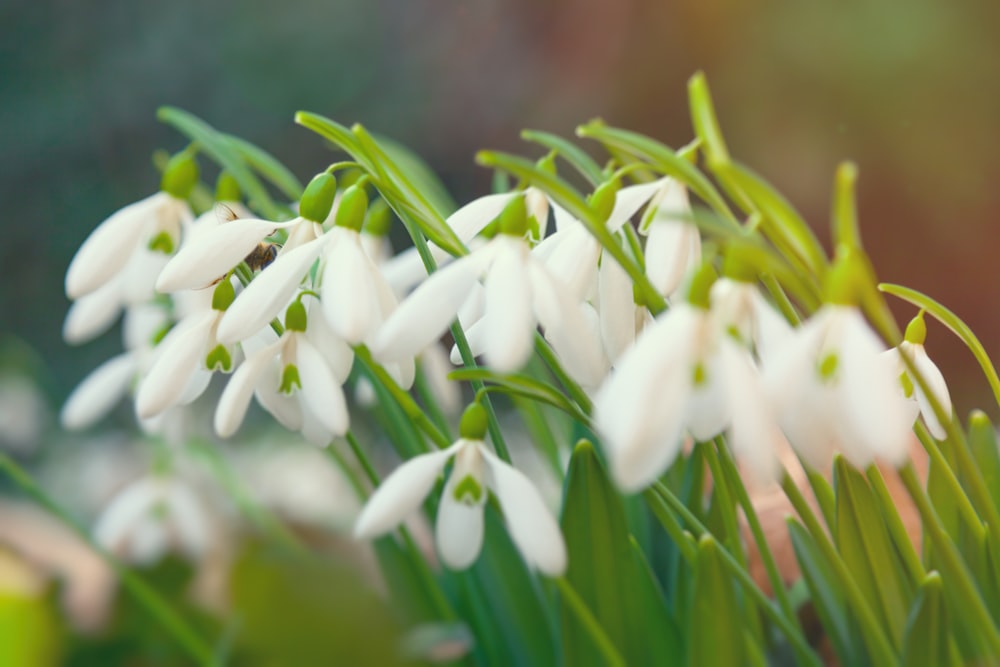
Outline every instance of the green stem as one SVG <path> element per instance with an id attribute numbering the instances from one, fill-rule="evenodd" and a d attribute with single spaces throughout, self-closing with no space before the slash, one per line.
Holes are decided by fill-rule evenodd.
<path id="1" fill-rule="evenodd" d="M 790 476 L 785 474 L 781 483 L 782 488 L 807 528 L 833 568 L 855 612 L 859 618 L 859 624 L 864 635 L 874 664 L 883 665 L 897 664 L 898 658 L 885 632 L 843 560 L 809 506 L 804 497 Z"/>
<path id="2" fill-rule="evenodd" d="M 559 577 L 554 580 L 564 600 L 587 632 L 607 665 L 625 667 L 626 663 L 586 604 L 565 577 Z"/>
<path id="3" fill-rule="evenodd" d="M 383 387 L 399 406 L 407 418 L 422 431 L 440 448 L 445 448 L 451 445 L 451 440 L 434 425 L 414 399 L 404 390 L 398 386 L 395 381 L 381 365 L 373 359 L 370 352 L 363 346 L 355 347 L 356 356 L 376 382 Z M 421 454 L 429 451 L 424 443 L 420 440 Z"/>
<path id="4" fill-rule="evenodd" d="M 540 358 L 544 361 L 553 374 L 565 388 L 567 392 L 585 414 L 589 416 L 593 409 L 593 404 L 590 398 L 577 382 L 566 372 L 552 349 L 540 334 L 536 334 L 535 349 Z"/>
<path id="5" fill-rule="evenodd" d="M 449 426 L 447 418 L 437 401 L 434 395 L 423 369 L 423 364 L 418 364 L 414 386 L 418 396 L 426 409 L 429 412 L 431 420 L 441 432 L 450 440 L 454 439 L 449 431 Z"/>
<path id="6" fill-rule="evenodd" d="M 129 592 L 177 641 L 198 665 L 213 666 L 217 664 L 213 649 L 161 595 L 139 576 L 93 540 L 88 531 L 79 524 L 47 495 L 25 470 L 5 454 L 0 453 L 0 467 L 23 492 L 60 521 L 89 546 L 119 577 L 123 585 Z"/>
<path id="7" fill-rule="evenodd" d="M 379 477 L 370 461 L 352 432 L 348 431 L 344 436 L 352 452 L 361 466 L 367 478 L 374 488 L 378 486 L 380 482 Z"/>

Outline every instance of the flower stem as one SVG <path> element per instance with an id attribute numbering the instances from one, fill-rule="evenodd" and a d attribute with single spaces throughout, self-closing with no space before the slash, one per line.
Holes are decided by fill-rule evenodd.
<path id="1" fill-rule="evenodd" d="M 573 380 L 563 368 L 558 358 L 548 344 L 540 334 L 536 334 L 535 345 L 536 352 L 567 391 L 583 412 L 588 416 L 592 413 L 593 407 L 592 401 L 580 385 Z"/>
<path id="2" fill-rule="evenodd" d="M 91 548 L 119 577 L 123 585 L 129 592 L 177 641 L 198 665 L 213 666 L 218 664 L 212 648 L 160 594 L 139 576 L 93 540 L 88 531 L 50 498 L 26 471 L 5 454 L 0 453 L 0 467 L 18 487 L 42 507 L 59 520 Z"/>

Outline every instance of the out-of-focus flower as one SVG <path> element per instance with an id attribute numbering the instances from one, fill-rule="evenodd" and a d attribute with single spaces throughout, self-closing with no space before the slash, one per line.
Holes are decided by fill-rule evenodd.
<path id="1" fill-rule="evenodd" d="M 485 410 L 477 404 L 472 404 L 463 416 L 460 439 L 447 449 L 415 457 L 405 463 L 386 479 L 369 500 L 355 524 L 355 536 L 360 539 L 371 539 L 390 531 L 417 509 L 431 490 L 449 460 L 454 459 L 454 466 L 445 486 L 439 506 L 435 532 L 437 545 L 442 561 L 451 568 L 464 569 L 473 563 L 481 550 L 484 531 L 483 509 L 488 497 L 488 490 L 494 493 L 503 512 L 508 532 L 527 562 L 549 576 L 560 576 L 566 569 L 566 549 L 558 525 L 533 484 L 521 473 L 489 452 L 482 441 L 486 430 Z"/>
<path id="2" fill-rule="evenodd" d="M 946 428 L 938 418 L 928 396 L 921 387 L 919 382 L 907 367 L 903 359 L 904 354 L 911 360 L 916 370 L 927 384 L 934 398 L 950 420 L 952 413 L 952 404 L 949 391 L 942 373 L 929 357 L 923 344 L 926 338 L 926 326 L 922 311 L 908 325 L 903 341 L 898 347 L 886 352 L 894 362 L 896 372 L 899 378 L 899 385 L 909 403 L 913 423 L 918 416 L 923 416 L 924 421 L 933 437 L 943 441 L 947 436 Z"/>

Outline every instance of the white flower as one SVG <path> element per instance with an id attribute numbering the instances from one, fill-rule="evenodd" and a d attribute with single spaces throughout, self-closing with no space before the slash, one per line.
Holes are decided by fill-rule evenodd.
<path id="1" fill-rule="evenodd" d="M 646 274 L 652 285 L 663 295 L 669 297 L 673 296 L 701 262 L 701 241 L 699 231 L 691 221 L 691 210 L 686 187 L 676 179 L 668 178 L 661 181 L 662 187 L 652 199 L 640 228 L 647 236 L 644 252 Z"/>
<path id="2" fill-rule="evenodd" d="M 588 329 L 579 306 L 537 258 L 532 256 L 526 241 L 511 234 L 501 233 L 484 246 L 437 271 L 406 299 L 386 321 L 371 343 L 372 352 L 378 358 L 390 362 L 414 357 L 440 337 L 448 327 L 482 275 L 485 274 L 485 312 L 478 325 L 482 351 L 489 366 L 500 372 L 514 372 L 524 365 L 532 352 L 535 327 L 540 324 L 570 373 L 586 384 L 596 385 L 603 375 L 603 359 L 596 341 L 581 333 Z"/>
<path id="3" fill-rule="evenodd" d="M 180 242 L 182 227 L 191 223 L 193 216 L 188 203 L 162 191 L 119 210 L 95 228 L 77 251 L 67 271 L 65 283 L 66 295 L 73 300 L 91 293 L 108 283 L 126 267 L 135 252 L 151 245 L 165 254 L 171 254 Z"/>
<path id="4" fill-rule="evenodd" d="M 176 479 L 168 477 L 146 477 L 137 480 L 123 489 L 108 505 L 98 519 L 94 531 L 96 541 L 105 548 L 124 557 L 131 562 L 146 565 L 154 563 L 170 551 L 176 551 L 197 562 L 208 550 L 211 531 L 204 508 L 191 488 Z"/>
<path id="5" fill-rule="evenodd" d="M 254 352 L 248 352 L 246 361 L 234 372 L 219 401 L 215 416 L 215 428 L 220 437 L 228 437 L 236 432 L 242 422 L 252 396 L 256 395 L 257 399 L 278 421 L 291 430 L 301 431 L 312 444 L 325 446 L 336 436 L 342 436 L 349 427 L 349 416 L 341 385 L 346 379 L 353 353 L 343 342 L 327 331 L 317 335 L 312 327 L 321 326 L 319 313 L 313 313 L 307 318 L 304 306 L 296 301 L 289 309 L 284 333 L 275 341 Z"/>
<path id="6" fill-rule="evenodd" d="M 596 426 L 603 437 L 613 479 L 620 488 L 628 492 L 640 490 L 654 481 L 667 469 L 680 450 L 685 430 L 698 441 L 708 440 L 729 428 L 729 444 L 741 460 L 761 482 L 773 479 L 779 470 L 774 450 L 782 438 L 762 393 L 758 377 L 748 352 L 717 327 L 709 311 L 686 303 L 674 305 L 643 331 L 633 347 L 626 352 L 598 395 L 595 405 Z"/>
<path id="7" fill-rule="evenodd" d="M 752 346 L 761 362 L 766 365 L 781 349 L 792 334 L 793 330 L 786 320 L 768 303 L 754 283 L 722 277 L 713 284 L 710 295 L 711 299 L 711 310 L 721 329 L 728 331 L 734 335 L 747 346 Z"/>
<path id="8" fill-rule="evenodd" d="M 876 457 L 897 465 L 906 458 L 913 416 L 899 390 L 894 368 L 879 358 L 885 348 L 857 308 L 849 305 L 827 304 L 816 312 L 811 319 L 796 330 L 764 372 L 766 384 L 782 428 L 792 445 L 808 463 L 816 467 L 827 466 L 833 453 L 839 449 L 854 466 L 864 468 Z"/>
<path id="9" fill-rule="evenodd" d="M 910 358 L 920 376 L 924 379 L 936 400 L 950 419 L 952 415 L 952 403 L 947 385 L 941 372 L 927 354 L 923 344 L 904 340 L 898 347 L 886 352 L 893 361 L 894 368 L 900 381 L 899 385 L 910 406 L 911 424 L 920 414 L 933 437 L 939 440 L 947 439 L 947 430 L 936 415 L 929 399 L 917 380 L 909 370 L 902 358 L 904 354 Z"/>
<path id="10" fill-rule="evenodd" d="M 387 478 L 369 499 L 355 525 L 355 536 L 359 539 L 372 539 L 392 530 L 422 504 L 450 459 L 455 461 L 440 501 L 435 532 L 437 546 L 442 561 L 453 569 L 465 569 L 474 562 L 482 547 L 484 529 L 483 508 L 488 498 L 488 490 L 494 493 L 503 512 L 507 529 L 526 562 L 551 576 L 560 576 L 566 570 L 566 550 L 558 525 L 534 485 L 520 472 L 491 453 L 481 441 L 484 424 L 477 437 L 463 427 L 463 437 L 447 449 L 415 457 L 405 463 Z"/>

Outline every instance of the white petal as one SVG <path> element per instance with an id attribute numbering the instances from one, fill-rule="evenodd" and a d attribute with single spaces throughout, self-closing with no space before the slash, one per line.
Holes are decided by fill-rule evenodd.
<path id="1" fill-rule="evenodd" d="M 180 549 L 189 557 L 196 560 L 202 557 L 207 551 L 210 540 L 209 530 L 204 511 L 191 489 L 177 482 L 172 482 L 169 486 L 166 502 L 169 513 L 169 520 L 176 533 Z"/>
<path id="2" fill-rule="evenodd" d="M 420 358 L 420 367 L 431 393 L 445 413 L 451 415 L 458 414 L 462 408 L 462 399 L 461 388 L 459 384 L 448 379 L 448 374 L 453 370 L 442 347 L 438 345 L 431 345 L 425 349 Z"/>
<path id="3" fill-rule="evenodd" d="M 792 335 L 793 329 L 786 319 L 768 302 L 764 298 L 758 290 L 754 289 L 752 297 L 753 304 L 755 329 L 753 336 L 758 356 L 765 365 L 776 356 Z"/>
<path id="4" fill-rule="evenodd" d="M 451 569 L 462 570 L 473 564 L 481 550 L 484 533 L 484 510 L 482 504 L 465 504 L 455 499 L 453 491 L 457 476 L 453 473 L 449 478 L 440 501 L 435 526 L 435 539 L 442 562 Z"/>
<path id="5" fill-rule="evenodd" d="M 289 395 L 279 391 L 281 380 L 281 368 L 277 358 L 273 358 L 266 366 L 264 370 L 258 377 L 254 391 L 254 395 L 261 406 L 285 428 L 290 431 L 296 432 L 305 430 L 306 415 L 298 395 Z M 331 438 L 327 438 L 323 445 L 328 444 Z"/>
<path id="6" fill-rule="evenodd" d="M 219 400 L 214 419 L 214 426 L 217 434 L 223 438 L 231 436 L 240 426 L 247 410 L 257 382 L 261 375 L 273 361 L 279 347 L 284 341 L 280 340 L 250 355 L 245 362 L 236 369 L 226 386 Z"/>
<path id="7" fill-rule="evenodd" d="M 146 247 L 140 244 L 134 251 L 126 264 L 113 280 L 121 286 L 122 300 L 128 304 L 136 304 L 147 303 L 156 297 L 155 283 L 158 275 L 169 261 L 170 257 L 159 251 L 151 251 Z"/>
<path id="8" fill-rule="evenodd" d="M 616 194 L 615 204 L 607 222 L 607 229 L 613 233 L 617 231 L 651 198 L 662 189 L 669 179 L 661 179 L 653 182 L 623 187 Z"/>
<path id="9" fill-rule="evenodd" d="M 110 280 L 125 264 L 140 241 L 144 232 L 155 219 L 156 209 L 164 204 L 169 195 L 160 192 L 122 208 L 96 227 L 79 248 L 68 268 L 65 283 L 66 294 L 71 299 L 76 299 L 95 290 Z"/>
<path id="10" fill-rule="evenodd" d="M 933 396 L 944 410 L 946 415 L 950 418 L 952 414 L 952 403 L 947 385 L 941 372 L 927 354 L 923 345 L 914 345 L 904 341 L 903 347 L 908 348 L 911 352 L 914 363 L 919 373 L 928 384 Z M 916 399 L 920 407 L 920 411 L 931 434 L 938 440 L 943 440 L 947 438 L 947 431 L 943 424 L 939 421 L 927 396 L 914 379 L 913 381 Z"/>
<path id="11" fill-rule="evenodd" d="M 599 298 L 598 302 L 601 333 L 605 351 L 610 362 L 614 363 L 627 348 L 634 343 L 636 334 L 635 321 L 635 305 L 631 279 L 618 262 L 608 253 L 603 253 L 599 273 Z"/>
<path id="12" fill-rule="evenodd" d="M 474 358 L 481 356 L 484 352 L 486 345 L 486 340 L 488 329 L 485 323 L 486 319 L 483 317 L 468 326 L 463 326 L 463 330 L 467 340 L 471 353 Z M 450 354 L 450 360 L 453 365 L 460 366 L 464 363 L 459 349 L 457 345 L 453 345 Z"/>
<path id="13" fill-rule="evenodd" d="M 590 325 L 585 317 L 581 306 L 558 281 L 554 280 L 546 269 L 538 262 L 530 262 L 528 268 L 533 296 L 533 309 L 538 320 L 544 329 L 545 335 L 567 370 L 575 379 L 586 387 L 596 387 L 604 377 L 608 364 L 602 349 L 597 328 Z"/>
<path id="14" fill-rule="evenodd" d="M 359 516 L 355 525 L 354 534 L 357 539 L 372 539 L 392 530 L 410 514 L 415 511 L 430 492 L 447 462 L 463 441 L 460 441 L 447 449 L 417 456 L 404 463 L 385 479 L 369 499 Z"/>
<path id="15" fill-rule="evenodd" d="M 232 343 L 247 339 L 263 328 L 288 305 L 302 280 L 325 246 L 326 236 L 280 256 L 264 271 L 260 272 L 228 308 L 219 325 L 217 335 L 220 342 Z"/>
<path id="16" fill-rule="evenodd" d="M 163 495 L 162 481 L 152 478 L 141 478 L 122 489 L 111 501 L 98 518 L 94 530 L 95 540 L 107 549 L 116 550 L 126 538 L 128 534 L 160 501 Z"/>
<path id="17" fill-rule="evenodd" d="M 686 373 L 693 374 L 695 364 L 700 360 L 704 374 L 704 384 L 692 386 L 691 393 L 687 409 L 687 429 L 695 440 L 707 441 L 719 434 L 729 425 L 730 415 L 725 383 L 726 379 L 718 354 L 712 354 L 700 359 L 690 358 L 685 366 Z M 706 334 L 703 327 L 701 336 Z"/>
<path id="18" fill-rule="evenodd" d="M 154 304 L 130 306 L 126 311 L 122 324 L 123 343 L 126 350 L 146 349 L 152 345 L 153 337 L 165 327 L 169 321 L 167 311 L 162 305 Z"/>
<path id="19" fill-rule="evenodd" d="M 488 245 L 454 262 L 430 276 L 421 286 L 405 299 L 385 322 L 372 341 L 371 350 L 376 358 L 389 362 L 415 356 L 441 336 L 455 318 L 457 312 L 462 303 L 468 296 L 471 288 L 489 264 L 496 246 Z"/>
<path id="20" fill-rule="evenodd" d="M 122 299 L 119 284 L 116 280 L 109 282 L 79 299 L 71 305 L 63 325 L 63 337 L 68 344 L 75 345 L 86 342 L 105 332 L 117 319 L 122 311 Z"/>
<path id="21" fill-rule="evenodd" d="M 665 296 L 674 293 L 681 284 L 684 278 L 700 261 L 700 239 L 697 228 L 689 224 L 675 221 L 662 221 L 651 223 L 645 249 L 646 275 L 657 290 Z M 698 256 L 691 256 L 697 247 Z"/>
<path id="22" fill-rule="evenodd" d="M 856 308 L 839 307 L 840 316 L 846 320 L 842 330 L 839 393 L 846 411 L 846 424 L 853 429 L 855 442 L 867 449 L 869 457 L 851 461 L 860 468 L 870 462 L 870 456 L 876 456 L 896 465 L 906 459 L 911 435 L 912 422 L 907 422 L 905 402 L 896 388 L 899 379 L 883 364 L 878 363 L 879 354 L 884 350 L 884 346 Z M 848 455 L 848 443 L 841 443 Z"/>
<path id="23" fill-rule="evenodd" d="M 60 413 L 60 421 L 63 427 L 69 430 L 79 430 L 87 428 L 105 416 L 126 394 L 137 371 L 137 362 L 135 356 L 126 352 L 107 361 L 96 369 L 79 384 L 66 401 Z"/>
<path id="24" fill-rule="evenodd" d="M 158 291 L 166 293 L 187 289 L 199 289 L 211 284 L 243 260 L 262 240 L 281 228 L 299 224 L 298 220 L 282 223 L 256 219 L 241 219 L 218 225 L 202 231 L 191 241 L 184 244 L 177 254 L 171 258 L 157 278 L 156 287 Z"/>
<path id="25" fill-rule="evenodd" d="M 297 341 L 297 364 L 302 384 L 301 391 L 303 400 L 324 427 L 337 436 L 343 436 L 349 427 L 349 419 L 345 398 L 341 387 L 324 361 L 322 356 L 305 337 L 300 335 Z"/>
<path id="26" fill-rule="evenodd" d="M 480 445 L 481 451 L 487 462 L 492 481 L 490 485 L 501 506 L 509 534 L 527 562 L 536 566 L 542 572 L 550 576 L 559 576 L 565 572 L 567 561 L 566 547 L 558 524 L 533 483 L 522 473 L 504 462 Z"/>
<path id="27" fill-rule="evenodd" d="M 338 382 L 342 384 L 347 378 L 352 368 L 354 356 L 353 350 L 338 336 L 330 328 L 321 309 L 316 301 L 312 300 L 315 305 L 310 307 L 307 329 L 305 334 L 308 339 L 319 351 L 330 368 Z"/>
<path id="28" fill-rule="evenodd" d="M 470 202 L 450 215 L 446 221 L 462 242 L 467 243 L 495 219 L 515 196 L 522 196 L 518 191 L 486 195 Z"/>
<path id="29" fill-rule="evenodd" d="M 559 233 L 564 237 L 561 241 L 549 254 L 544 263 L 550 273 L 568 287 L 576 300 L 582 301 L 593 288 L 597 275 L 597 264 L 602 249 L 599 243 L 582 225 Z"/>
<path id="30" fill-rule="evenodd" d="M 157 348 L 156 359 L 141 384 L 136 399 L 136 412 L 140 418 L 149 418 L 176 404 L 196 369 L 204 365 L 204 354 L 210 330 L 218 314 L 217 311 L 208 311 L 176 326 L 164 339 Z"/>
<path id="31" fill-rule="evenodd" d="M 332 233 L 338 235 L 331 243 L 325 259 L 321 289 L 322 307 L 328 323 L 335 333 L 350 344 L 358 344 L 367 338 L 379 324 L 380 314 L 377 286 L 373 280 L 374 268 L 361 247 L 357 232 L 344 228 L 335 228 Z"/>
<path id="32" fill-rule="evenodd" d="M 763 484 L 776 481 L 780 475 L 781 467 L 776 453 L 784 438 L 773 415 L 773 410 L 765 398 L 760 379 L 746 350 L 739 347 L 725 337 L 720 346 L 721 363 L 731 418 L 730 436 L 728 442 L 739 460 L 757 483 Z"/>
<path id="33" fill-rule="evenodd" d="M 521 369 L 532 353 L 536 322 L 532 313 L 531 290 L 524 259 L 527 249 L 523 241 L 507 237 L 496 239 L 501 245 L 485 283 L 486 295 L 486 310 L 483 318 L 484 334 L 484 353 L 487 365 L 501 373 L 511 373 Z"/>
<path id="34" fill-rule="evenodd" d="M 475 323 L 480 321 L 485 311 L 485 289 L 482 283 L 476 281 L 472 286 L 468 297 L 461 305 L 457 313 L 457 319 L 465 330 L 471 328 Z"/>

